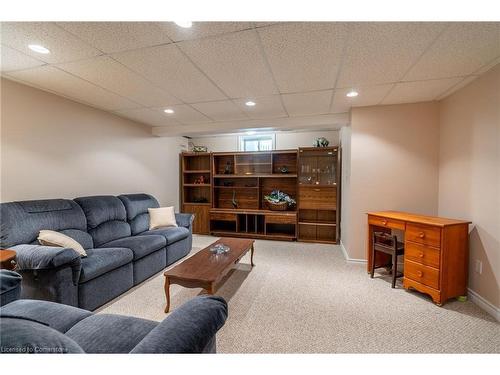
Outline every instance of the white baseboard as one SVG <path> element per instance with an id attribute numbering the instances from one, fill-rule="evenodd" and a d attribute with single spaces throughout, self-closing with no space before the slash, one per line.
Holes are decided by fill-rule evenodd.
<path id="1" fill-rule="evenodd" d="M 468 296 L 469 300 L 485 311 L 489 314 L 493 316 L 496 320 L 500 322 L 500 308 L 499 308 L 495 306 L 490 302 L 476 292 L 469 288 L 468 289 Z"/>
<path id="2" fill-rule="evenodd" d="M 350 258 L 341 240 L 340 242 L 340 246 L 345 259 L 347 262 L 358 263 L 366 263 L 367 261 L 368 260 L 362 259 Z"/>

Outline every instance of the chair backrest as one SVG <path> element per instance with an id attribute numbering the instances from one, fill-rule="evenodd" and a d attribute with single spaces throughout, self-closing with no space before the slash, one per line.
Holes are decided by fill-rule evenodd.
<path id="1" fill-rule="evenodd" d="M 90 196 L 75 198 L 74 200 L 82 209 L 87 221 L 87 231 L 92 236 L 95 246 L 98 247 L 113 240 L 130 236 L 131 232 L 130 226 L 127 222 L 126 210 L 121 200 L 114 196 Z"/>
<path id="2" fill-rule="evenodd" d="M 89 248 L 93 247 L 92 238 L 86 233 L 87 223 L 85 216 L 80 206 L 71 200 L 63 199 L 48 199 L 46 200 L 40 200 L 9 202 L 0 204 L 1 242 L 1 246 L 5 248 L 21 244 L 29 244 L 38 243 L 37 240 L 40 230 L 54 230 L 65 234 L 75 239 L 85 248 Z"/>
<path id="3" fill-rule="evenodd" d="M 127 220 L 130 225 L 132 235 L 136 235 L 148 230 L 149 228 L 149 217 L 148 208 L 159 208 L 159 203 L 152 195 L 142 193 L 140 194 L 129 194 L 121 195 L 117 198 L 121 200 L 125 207 L 127 215 Z"/>
<path id="4" fill-rule="evenodd" d="M 397 237 L 398 236 L 387 233 L 374 231 L 372 241 L 373 241 L 373 245 L 375 249 L 380 246 L 380 247 L 385 248 L 395 248 L 395 247 L 398 242 Z"/>

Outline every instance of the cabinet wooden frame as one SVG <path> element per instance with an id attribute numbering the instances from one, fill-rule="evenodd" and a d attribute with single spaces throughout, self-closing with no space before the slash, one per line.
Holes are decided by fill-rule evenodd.
<path id="1" fill-rule="evenodd" d="M 211 189 L 212 185 L 211 162 L 211 153 L 205 153 L 183 152 L 180 156 L 180 206 L 181 212 L 194 214 L 193 229 L 193 233 L 202 234 L 209 234 L 209 213 L 211 205 Z M 197 201 L 202 198 L 206 199 L 206 203 Z M 204 182 L 200 184 L 200 179 L 203 175 Z"/>

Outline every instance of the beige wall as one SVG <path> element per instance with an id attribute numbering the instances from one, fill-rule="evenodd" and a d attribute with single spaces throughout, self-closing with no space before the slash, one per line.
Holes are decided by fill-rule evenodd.
<path id="1" fill-rule="evenodd" d="M 352 128 L 349 126 L 344 126 L 340 131 L 341 159 L 341 210 L 340 235 L 341 241 L 344 246 L 349 243 L 349 233 L 348 226 L 350 218 L 350 196 L 351 190 L 350 186 L 351 144 L 351 132 Z"/>
<path id="2" fill-rule="evenodd" d="M 302 131 L 276 132 L 276 149 L 292 149 L 300 147 L 304 147 L 313 146 L 314 141 L 319 137 L 324 137 L 330 141 L 330 145 L 339 145 L 339 130 L 330 130 L 328 131 Z M 217 152 L 226 152 L 237 151 L 239 147 L 238 140 L 238 135 L 231 134 L 233 135 L 222 135 L 207 137 L 193 138 L 191 141 L 196 145 L 202 145 L 207 146 L 210 151 Z"/>
<path id="3" fill-rule="evenodd" d="M 14 82 L 2 79 L 1 84 L 1 201 L 64 197 L 71 198 L 84 195 L 147 192 L 157 197 L 163 205 L 178 205 L 178 154 L 183 138 L 159 138 L 151 136 L 150 128 L 96 109 Z"/>
<path id="4" fill-rule="evenodd" d="M 470 219 L 473 223 L 470 234 L 469 287 L 495 306 L 500 308 L 500 293 L 499 289 L 500 271 L 500 158 L 499 154 L 500 138 L 500 64 L 486 74 L 441 102 L 440 111 L 439 205 L 438 215 Z M 482 261 L 482 274 L 475 272 L 474 267 L 476 259 Z"/>
<path id="5" fill-rule="evenodd" d="M 343 224 L 343 243 L 350 258 L 365 259 L 366 240 L 367 235 L 366 212 L 377 210 L 400 210 L 432 215 L 437 214 L 438 202 L 438 177 L 439 115 L 437 103 L 417 103 L 413 104 L 353 108 L 351 115 L 350 189 L 344 209 L 348 211 L 343 215 L 347 222 Z"/>

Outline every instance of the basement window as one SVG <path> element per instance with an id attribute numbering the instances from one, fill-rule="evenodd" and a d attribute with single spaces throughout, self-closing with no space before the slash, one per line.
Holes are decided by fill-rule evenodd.
<path id="1" fill-rule="evenodd" d="M 239 151 L 267 151 L 275 149 L 275 134 L 257 134 L 253 135 L 245 135 L 239 137 Z"/>

